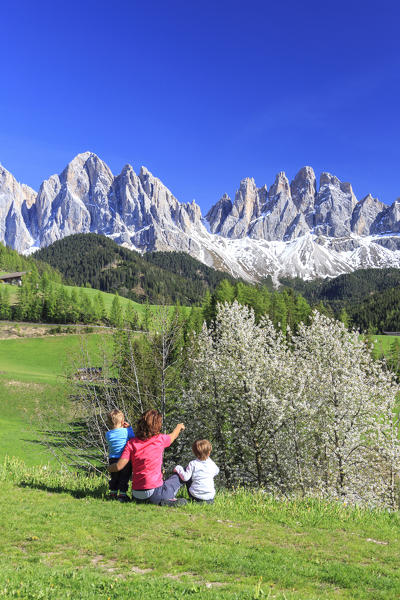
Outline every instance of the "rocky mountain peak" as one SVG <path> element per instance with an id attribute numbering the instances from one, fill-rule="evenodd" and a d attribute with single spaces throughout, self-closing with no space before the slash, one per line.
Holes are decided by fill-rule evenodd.
<path id="1" fill-rule="evenodd" d="M 247 235 L 249 225 L 252 220 L 258 217 L 260 210 L 259 196 L 257 187 L 253 178 L 244 178 L 240 183 L 239 189 L 237 190 L 233 204 L 230 207 L 230 214 L 226 215 L 223 222 L 217 224 L 214 220 L 214 225 L 220 234 L 224 236 L 236 238 L 241 238 Z M 221 217 L 229 206 L 229 202 L 222 199 L 224 201 L 220 204 L 219 208 L 223 207 L 223 210 L 219 213 Z M 218 213 L 214 212 L 214 217 Z"/>
<path id="2" fill-rule="evenodd" d="M 376 198 L 373 198 L 371 194 L 368 194 L 356 205 L 352 215 L 351 226 L 352 232 L 358 235 L 369 235 L 371 228 L 376 221 L 376 220 L 380 218 L 381 213 L 385 210 L 386 206 Z"/>
<path id="3" fill-rule="evenodd" d="M 271 197 L 276 195 L 282 193 L 289 195 L 291 195 L 290 189 L 290 185 L 287 177 L 284 171 L 280 171 L 276 176 L 274 183 L 271 187 L 269 191 L 269 196 Z"/>
<path id="4" fill-rule="evenodd" d="M 298 171 L 290 186 L 291 190 L 292 199 L 299 212 L 307 213 L 311 210 L 313 210 L 316 196 L 316 179 L 314 171 L 311 167 L 305 166 Z"/>
<path id="5" fill-rule="evenodd" d="M 351 225 L 353 212 L 357 204 L 357 200 L 349 183 L 340 181 L 337 177 L 329 173 L 323 172 L 320 178 L 320 186 L 315 203 L 315 232 L 319 234 L 337 237 L 348 236 L 351 232 Z"/>
<path id="6" fill-rule="evenodd" d="M 217 203 L 213 205 L 204 218 L 208 221 L 211 233 L 220 233 L 221 227 L 225 221 L 226 217 L 231 213 L 233 205 L 231 200 L 229 196 L 225 193 Z"/>

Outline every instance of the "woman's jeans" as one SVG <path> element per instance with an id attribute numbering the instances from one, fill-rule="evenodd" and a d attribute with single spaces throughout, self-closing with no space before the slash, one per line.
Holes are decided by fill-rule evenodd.
<path id="1" fill-rule="evenodd" d="M 153 493 L 146 501 L 146 502 L 155 504 L 159 504 L 170 500 L 174 501 L 175 497 L 180 488 L 182 484 L 178 475 L 174 474 L 162 483 L 164 484 L 157 488 L 155 488 Z"/>

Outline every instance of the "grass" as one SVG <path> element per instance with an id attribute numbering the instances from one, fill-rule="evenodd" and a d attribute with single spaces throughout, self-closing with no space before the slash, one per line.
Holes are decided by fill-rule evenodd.
<path id="1" fill-rule="evenodd" d="M 374 344 L 374 354 L 377 356 L 387 356 L 390 351 L 390 347 L 393 342 L 397 340 L 400 344 L 400 336 L 386 335 L 367 335 L 368 339 Z"/>
<path id="2" fill-rule="evenodd" d="M 0 362 L 1 368 L 0 379 L 14 377 L 24 381 L 55 383 L 60 376 L 64 374 L 67 367 L 71 364 L 71 360 L 81 352 L 82 346 L 87 347 L 89 353 L 95 357 L 102 347 L 104 336 L 95 334 L 85 336 L 77 335 L 54 336 L 48 337 L 0 340 Z"/>
<path id="3" fill-rule="evenodd" d="M 70 294 L 73 289 L 78 295 L 82 290 L 92 301 L 100 293 L 103 299 L 107 313 L 109 314 L 115 295 L 116 294 L 105 292 L 92 288 L 65 285 L 61 284 L 56 285 L 62 285 Z M 119 296 L 120 305 L 124 311 L 128 305 L 132 305 L 137 313 L 142 317 L 146 309 L 146 304 L 142 304 L 121 296 Z M 16 304 L 18 299 L 18 287 L 13 285 L 7 285 L 7 288 L 9 296 L 9 300 L 11 304 Z M 160 307 L 159 305 L 150 305 L 149 303 L 148 308 L 151 313 L 157 312 Z M 191 311 L 191 307 L 181 307 L 186 312 Z"/>
<path id="4" fill-rule="evenodd" d="M 197 598 L 201 600 L 267 599 L 274 600 L 315 600 L 320 599 L 389 600 L 400 597 L 400 572 L 398 568 L 400 529 L 400 513 L 367 510 L 314 500 L 280 501 L 262 493 L 239 490 L 229 493 L 218 492 L 214 506 L 190 505 L 177 509 L 106 501 L 107 479 L 60 470 L 37 440 L 29 420 L 37 407 L 61 407 L 66 401 L 62 376 L 69 357 L 80 352 L 81 336 L 69 336 L 0 340 L 0 495 L 0 598 L 108 600 Z M 92 334 L 85 337 L 88 348 L 96 355 L 103 343 L 103 336 Z"/>
<path id="5" fill-rule="evenodd" d="M 0 543 L 0 599 L 4 588 L 12 598 L 22 589 L 28 598 L 74 598 L 78 592 L 80 598 L 176 598 L 192 595 L 197 598 L 234 599 L 258 598 L 311 600 L 334 598 L 360 599 L 392 599 L 400 596 L 400 573 L 398 569 L 398 553 L 400 519 L 397 513 L 362 510 L 319 501 L 278 501 L 266 495 L 239 490 L 235 493 L 219 493 L 213 506 L 191 505 L 178 509 L 161 508 L 149 505 L 122 505 L 105 501 L 106 481 L 98 477 L 88 477 L 41 467 L 28 468 L 22 463 L 11 459 L 0 468 L 0 526 L 3 532 Z M 13 502 L 13 512 L 7 510 L 10 496 Z"/>
<path id="6" fill-rule="evenodd" d="M 86 348 L 96 364 L 96 355 L 102 351 L 104 344 L 111 343 L 111 337 L 93 334 L 85 336 L 75 335 L 0 340 L 0 427 L 2 433 L 0 437 L 0 456 L 11 454 L 26 461 L 30 465 L 51 461 L 51 457 L 42 445 L 38 443 L 38 436 L 32 423 L 35 413 L 39 409 L 43 413 L 65 410 L 68 403 L 63 375 L 72 367 L 75 358 Z"/>
<path id="7" fill-rule="evenodd" d="M 92 288 L 83 288 L 75 286 L 69 286 L 65 285 L 63 286 L 70 294 L 73 289 L 79 294 L 81 290 L 92 300 L 96 297 L 99 292 L 99 290 Z M 142 316 L 145 310 L 146 305 L 138 303 L 122 296 L 119 296 L 120 304 L 124 311 L 128 304 L 133 304 L 135 310 Z M 100 291 L 101 296 L 102 296 L 107 313 L 110 311 L 115 294 Z M 148 305 L 150 311 L 155 312 L 159 308 L 158 305 Z"/>

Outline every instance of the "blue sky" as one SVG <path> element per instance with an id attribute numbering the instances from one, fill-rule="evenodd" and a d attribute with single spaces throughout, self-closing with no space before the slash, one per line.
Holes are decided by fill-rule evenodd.
<path id="1" fill-rule="evenodd" d="M 226 191 L 232 197 L 242 177 L 253 176 L 259 186 L 272 184 L 277 172 L 283 169 L 291 179 L 303 165 L 312 165 L 318 176 L 324 169 L 351 183 L 359 200 L 369 192 L 389 204 L 400 196 L 400 46 L 398 42 L 400 11 L 398 2 L 342 1 L 329 2 L 205 0 L 171 0 L 138 2 L 134 0 L 86 0 L 62 2 L 4 0 L 1 4 L 0 162 L 20 180 L 37 189 L 42 180 L 62 170 L 77 153 L 89 150 L 97 153 L 117 174 L 127 162 L 137 170 L 143 164 L 164 182 L 182 202 L 196 199 L 205 213 Z"/>

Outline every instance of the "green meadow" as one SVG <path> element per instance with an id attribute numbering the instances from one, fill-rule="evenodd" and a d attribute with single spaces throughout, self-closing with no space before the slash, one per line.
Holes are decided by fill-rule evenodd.
<path id="1" fill-rule="evenodd" d="M 127 305 L 132 304 L 137 312 L 142 316 L 146 306 L 146 305 L 135 302 L 129 299 L 122 296 L 119 296 L 120 305 L 124 311 Z M 82 290 L 92 301 L 99 292 L 99 290 L 92 288 L 82 288 L 75 286 L 62 285 L 70 294 L 73 289 L 78 293 Z M 103 299 L 105 307 L 109 314 L 115 296 L 114 294 L 100 291 L 100 293 Z M 154 312 L 158 309 L 158 305 L 148 305 L 148 309 L 152 312 Z"/>
<path id="2" fill-rule="evenodd" d="M 85 293 L 92 301 L 99 293 L 102 296 L 107 313 L 110 311 L 115 295 L 111 293 L 104 292 L 93 288 L 73 286 L 58 284 L 55 285 L 61 286 L 67 290 L 69 295 L 73 289 L 78 294 L 81 292 Z M 141 317 L 142 317 L 147 305 L 149 312 L 154 313 L 159 309 L 159 305 L 150 305 L 142 304 L 119 295 L 120 306 L 124 311 L 128 305 L 132 305 Z M 18 288 L 15 286 L 7 286 L 9 297 L 11 304 L 16 304 L 18 297 Z M 187 307 L 183 307 L 184 311 Z"/>
<path id="3" fill-rule="evenodd" d="M 374 353 L 379 356 L 387 356 L 390 351 L 390 347 L 396 340 L 400 345 L 400 336 L 384 335 L 367 335 L 368 339 L 373 345 L 374 349 Z"/>
<path id="4" fill-rule="evenodd" d="M 189 505 L 177 509 L 106 501 L 107 481 L 105 477 L 92 477 L 63 470 L 40 443 L 34 425 L 35 410 L 59 409 L 61 417 L 68 402 L 63 376 L 80 354 L 82 345 L 96 358 L 109 337 L 91 333 L 85 336 L 67 335 L 0 340 L 0 531 L 0 598 L 109 600 L 194 598 L 223 600 L 244 599 L 316 600 L 321 599 L 390 600 L 400 597 L 400 572 L 398 568 L 400 533 L 400 514 L 353 508 L 336 503 L 313 501 L 278 500 L 260 492 L 240 490 L 228 493 L 220 491 L 213 506 Z"/>

